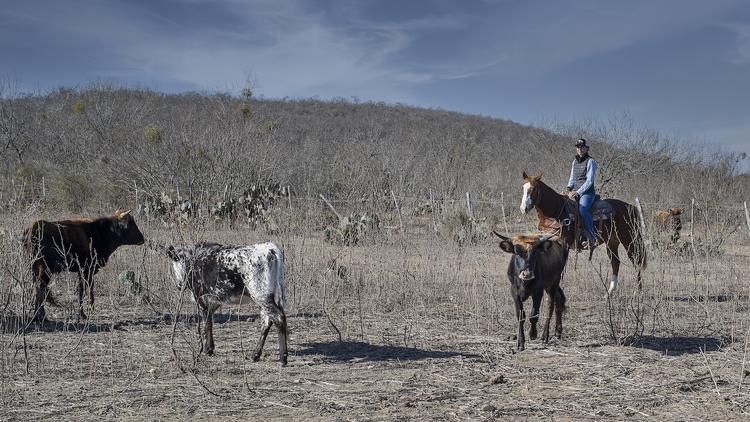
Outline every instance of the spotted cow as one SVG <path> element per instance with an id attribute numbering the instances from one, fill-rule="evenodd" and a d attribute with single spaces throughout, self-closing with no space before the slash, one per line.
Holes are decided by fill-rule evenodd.
<path id="1" fill-rule="evenodd" d="M 284 309 L 285 299 L 284 254 L 278 246 L 271 242 L 244 246 L 229 246 L 212 243 L 200 243 L 193 245 L 173 245 L 165 246 L 155 245 L 157 250 L 163 251 L 172 261 L 172 266 L 178 288 L 188 290 L 203 313 L 205 321 L 204 342 L 209 356 L 214 354 L 213 323 L 213 314 L 223 304 L 247 303 L 250 299 L 261 308 L 261 335 L 253 357 L 253 361 L 259 360 L 268 333 L 272 325 L 276 324 L 279 334 L 279 355 L 282 365 L 287 365 L 287 323 Z"/>

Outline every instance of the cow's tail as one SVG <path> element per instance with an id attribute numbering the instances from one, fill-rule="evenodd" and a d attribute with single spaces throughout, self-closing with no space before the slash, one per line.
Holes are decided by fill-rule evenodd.
<path id="1" fill-rule="evenodd" d="M 284 253 L 279 247 L 272 243 L 271 252 L 269 255 L 269 265 L 270 279 L 274 286 L 274 292 L 278 299 L 277 305 L 283 309 L 285 308 L 286 301 L 285 290 L 285 286 Z"/>

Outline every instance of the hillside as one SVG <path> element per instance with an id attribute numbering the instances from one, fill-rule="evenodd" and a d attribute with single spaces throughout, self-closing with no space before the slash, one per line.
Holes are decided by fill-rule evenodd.
<path id="1" fill-rule="evenodd" d="M 573 152 L 570 139 L 585 135 L 593 144 L 592 154 L 600 163 L 598 182 L 605 194 L 631 200 L 637 196 L 650 203 L 687 203 L 691 199 L 721 201 L 747 197 L 749 187 L 742 177 L 733 177 L 737 157 L 720 153 L 708 159 L 700 152 L 650 130 L 639 128 L 626 117 L 603 123 L 574 124 L 553 130 L 530 127 L 504 120 L 394 104 L 307 100 L 268 100 L 222 95 L 185 94 L 169 95 L 140 90 L 93 87 L 78 91 L 62 89 L 44 96 L 30 96 L 1 100 L 0 121 L 3 160 L 1 165 L 3 198 L 18 197 L 22 186 L 25 201 L 41 194 L 42 182 L 50 204 L 71 210 L 108 208 L 122 203 L 123 196 L 136 190 L 153 195 L 180 188 L 184 196 L 218 196 L 224 192 L 239 193 L 254 181 L 290 184 L 296 195 L 315 196 L 322 192 L 340 199 L 384 196 L 392 190 L 398 195 L 423 196 L 431 189 L 438 197 L 458 197 L 469 191 L 480 197 L 499 197 L 502 191 L 516 197 L 522 171 L 543 172 L 550 185 L 563 187 Z"/>

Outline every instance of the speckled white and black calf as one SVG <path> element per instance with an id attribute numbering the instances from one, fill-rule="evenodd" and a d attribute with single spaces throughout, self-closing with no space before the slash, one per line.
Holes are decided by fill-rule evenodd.
<path id="1" fill-rule="evenodd" d="M 212 243 L 201 243 L 193 245 L 181 245 L 159 246 L 173 262 L 173 268 L 178 288 L 187 288 L 192 294 L 192 298 L 204 312 L 206 348 L 208 355 L 213 355 L 214 347 L 212 328 L 213 313 L 223 304 L 232 304 L 245 303 L 251 298 L 261 309 L 261 335 L 252 361 L 259 360 L 267 335 L 272 325 L 276 324 L 279 334 L 279 352 L 282 365 L 287 364 L 287 324 L 284 310 L 285 298 L 284 258 L 283 251 L 276 245 L 271 242 L 244 246 L 229 246 Z"/>

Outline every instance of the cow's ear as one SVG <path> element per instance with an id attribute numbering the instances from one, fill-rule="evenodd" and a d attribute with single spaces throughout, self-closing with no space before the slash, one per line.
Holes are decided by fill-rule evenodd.
<path id="1" fill-rule="evenodd" d="M 514 253 L 514 248 L 513 243 L 509 240 L 504 240 L 499 243 L 499 248 L 508 253 Z"/>

